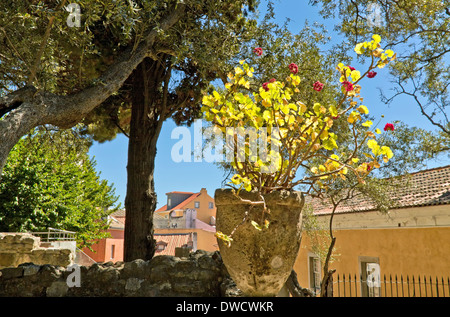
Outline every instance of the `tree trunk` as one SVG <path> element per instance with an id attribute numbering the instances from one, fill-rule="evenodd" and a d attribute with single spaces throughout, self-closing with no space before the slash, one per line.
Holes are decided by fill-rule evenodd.
<path id="1" fill-rule="evenodd" d="M 147 58 L 136 68 L 132 75 L 132 110 L 129 139 L 127 173 L 127 192 L 125 202 L 126 216 L 124 242 L 124 261 L 131 261 L 137 259 L 149 260 L 154 256 L 156 242 L 153 237 L 153 213 L 156 207 L 156 195 L 154 185 L 154 172 L 157 141 L 164 118 L 158 118 L 157 109 L 155 104 L 158 94 L 157 90 L 164 72 L 160 64 Z"/>

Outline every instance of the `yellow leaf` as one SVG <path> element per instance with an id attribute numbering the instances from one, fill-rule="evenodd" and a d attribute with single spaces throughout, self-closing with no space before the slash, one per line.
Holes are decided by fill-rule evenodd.
<path id="1" fill-rule="evenodd" d="M 299 101 L 298 100 L 297 104 L 299 107 L 299 111 L 297 111 L 301 114 L 305 113 L 307 109 L 306 105 Z"/>
<path id="2" fill-rule="evenodd" d="M 363 54 L 364 52 L 364 43 L 358 43 L 355 47 L 355 49 L 354 49 L 357 54 Z"/>
<path id="3" fill-rule="evenodd" d="M 381 153 L 386 155 L 389 159 L 393 157 L 393 153 L 391 149 L 390 148 L 386 146 L 382 146 L 381 149 Z"/>
<path id="4" fill-rule="evenodd" d="M 365 127 L 370 127 L 373 123 L 373 122 L 369 120 L 365 122 L 361 125 Z"/>
<path id="5" fill-rule="evenodd" d="M 353 70 L 350 75 L 351 75 L 351 77 L 354 82 L 358 80 L 361 76 L 360 77 L 360 72 L 356 70 Z"/>
<path id="6" fill-rule="evenodd" d="M 330 106 L 329 110 L 331 115 L 334 117 L 337 117 L 338 115 L 338 113 L 336 108 L 333 104 L 332 106 Z"/>
<path id="7" fill-rule="evenodd" d="M 374 34 L 372 37 L 375 42 L 378 43 L 381 41 L 381 37 L 377 34 Z"/>
<path id="8" fill-rule="evenodd" d="M 291 115 L 290 114 L 288 124 L 291 125 L 295 122 L 295 116 Z"/>
<path id="9" fill-rule="evenodd" d="M 362 114 L 368 114 L 369 112 L 368 108 L 366 106 L 362 105 L 358 107 L 357 110 Z"/>
<path id="10" fill-rule="evenodd" d="M 394 52 L 390 49 L 389 49 L 385 51 L 385 54 L 387 54 L 387 56 L 391 58 L 392 56 L 393 58 Z"/>
<path id="11" fill-rule="evenodd" d="M 356 122 L 357 120 L 361 119 L 361 118 L 360 114 L 354 111 L 352 111 L 349 116 L 347 120 L 350 124 L 352 124 Z"/>

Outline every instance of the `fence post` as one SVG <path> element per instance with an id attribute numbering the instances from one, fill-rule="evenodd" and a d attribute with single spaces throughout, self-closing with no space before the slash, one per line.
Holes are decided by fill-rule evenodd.
<path id="1" fill-rule="evenodd" d="M 427 297 L 427 287 L 426 278 L 424 274 L 424 279 L 425 293 L 425 297 Z"/>
<path id="2" fill-rule="evenodd" d="M 404 297 L 404 292 L 403 279 L 403 275 L 401 275 L 401 279 L 400 277 L 401 283 L 402 297 Z"/>
<path id="3" fill-rule="evenodd" d="M 346 293 L 345 282 L 345 274 L 343 274 L 343 283 L 344 297 L 346 297 Z"/>
<path id="4" fill-rule="evenodd" d="M 449 293 L 450 295 L 450 277 L 447 278 L 447 284 Z"/>
<path id="5" fill-rule="evenodd" d="M 340 282 L 339 273 L 337 276 L 338 293 L 338 297 L 340 297 Z"/>
<path id="6" fill-rule="evenodd" d="M 437 275 L 436 278 L 436 297 L 439 297 L 439 285 Z"/>
<path id="7" fill-rule="evenodd" d="M 410 297 L 410 288 L 409 281 L 409 277 L 407 274 L 406 282 L 407 280 L 407 285 L 408 297 Z"/>
<path id="8" fill-rule="evenodd" d="M 392 280 L 392 276 L 390 273 L 390 297 L 393 297 Z"/>
<path id="9" fill-rule="evenodd" d="M 395 279 L 396 293 L 396 297 L 400 297 L 398 295 L 398 287 L 397 274 L 395 274 Z"/>
<path id="10" fill-rule="evenodd" d="M 349 279 L 349 291 L 350 297 L 352 297 L 351 288 L 351 275 L 350 274 L 348 275 Z"/>
<path id="11" fill-rule="evenodd" d="M 431 297 L 433 297 L 433 289 L 432 282 L 432 278 L 430 275 L 430 285 Z"/>

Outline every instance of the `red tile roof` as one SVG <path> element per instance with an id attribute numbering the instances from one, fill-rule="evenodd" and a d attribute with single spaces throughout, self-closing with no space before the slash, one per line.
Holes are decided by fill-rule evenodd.
<path id="1" fill-rule="evenodd" d="M 193 192 L 189 192 L 177 191 L 171 191 L 173 192 L 166 193 L 166 195 L 169 194 L 190 194 L 190 195 L 194 194 Z"/>
<path id="2" fill-rule="evenodd" d="M 110 214 L 112 215 L 110 216 L 117 217 L 125 217 L 125 209 L 119 209 L 114 212 Z"/>
<path id="3" fill-rule="evenodd" d="M 177 247 L 181 247 L 189 242 L 190 234 L 188 233 L 184 233 L 186 234 L 154 234 L 154 237 L 158 245 L 158 242 L 163 242 L 168 243 L 163 251 L 156 250 L 155 255 L 175 255 L 175 248 Z"/>
<path id="4" fill-rule="evenodd" d="M 395 189 L 390 195 L 392 200 L 396 203 L 396 208 L 401 208 L 450 204 L 450 165 L 431 169 L 409 174 L 407 177 L 395 178 L 391 180 L 403 180 L 408 182 L 405 185 Z M 376 206 L 374 202 L 360 195 L 344 202 L 337 208 L 336 213 L 356 212 L 376 210 Z M 332 212 L 332 206 L 324 203 L 318 199 L 310 199 L 306 199 L 313 207 L 315 214 L 327 214 Z"/>

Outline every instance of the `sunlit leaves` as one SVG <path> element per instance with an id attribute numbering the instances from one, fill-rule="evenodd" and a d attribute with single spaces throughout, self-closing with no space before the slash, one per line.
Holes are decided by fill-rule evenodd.
<path id="1" fill-rule="evenodd" d="M 378 160 L 388 161 L 394 155 L 388 147 L 379 145 L 376 139 L 376 134 L 370 130 L 374 122 L 365 118 L 369 113 L 368 107 L 362 104 L 363 99 L 360 95 L 361 85 L 357 83 L 364 78 L 360 71 L 340 63 L 336 68 L 339 74 L 339 82 L 351 85 L 351 89 L 343 90 L 343 95 L 340 101 L 305 103 L 299 93 L 301 82 L 299 75 L 291 73 L 284 81 L 273 78 L 262 85 L 257 85 L 252 82 L 254 69 L 242 60 L 234 73 L 229 75 L 224 91 L 215 91 L 203 98 L 203 111 L 205 119 L 222 128 L 230 127 L 251 128 L 268 132 L 263 143 L 268 146 L 267 152 L 270 160 L 262 161 L 250 146 L 251 140 L 244 136 L 245 149 L 234 149 L 236 158 L 242 152 L 248 159 L 244 161 L 235 160 L 230 164 L 236 173 L 231 179 L 231 184 L 248 191 L 255 189 L 290 188 L 304 181 L 311 181 L 323 189 L 338 177 L 345 180 L 350 171 L 357 173 L 359 177 L 380 166 Z M 395 55 L 390 51 L 382 52 L 379 48 L 380 37 L 374 34 L 372 41 L 359 44 L 355 49 L 372 55 L 382 62 L 389 62 L 388 58 Z M 339 147 L 339 137 L 337 133 L 346 124 L 354 139 L 354 148 L 348 153 L 341 155 L 335 152 Z M 294 181 L 299 167 L 305 168 L 314 175 L 299 181 Z M 363 147 L 368 147 L 373 153 L 365 154 L 368 161 L 360 162 L 357 155 Z M 263 173 L 262 166 L 266 167 L 269 161 L 275 169 Z M 234 135 L 235 144 L 242 136 Z M 339 123 L 339 129 L 334 128 L 336 119 Z M 311 161 L 322 162 L 317 165 L 311 165 Z M 318 93 L 322 91 L 309 87 Z"/>

